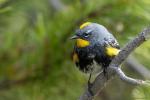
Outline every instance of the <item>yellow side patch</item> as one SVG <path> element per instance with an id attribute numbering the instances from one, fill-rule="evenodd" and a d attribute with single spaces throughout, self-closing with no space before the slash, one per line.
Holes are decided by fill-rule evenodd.
<path id="1" fill-rule="evenodd" d="M 112 47 L 106 47 L 106 54 L 111 57 L 118 55 L 118 53 L 121 51 L 119 49 Z"/>
<path id="2" fill-rule="evenodd" d="M 90 42 L 86 40 L 80 39 L 81 38 L 77 39 L 77 47 L 81 48 L 79 47 L 85 47 L 90 45 Z"/>
<path id="3" fill-rule="evenodd" d="M 79 62 L 79 59 L 77 53 L 73 53 L 73 62 L 75 63 Z"/>
<path id="4" fill-rule="evenodd" d="M 80 29 L 82 29 L 92 23 L 90 22 L 87 22 L 83 23 L 81 26 L 80 24 Z"/>

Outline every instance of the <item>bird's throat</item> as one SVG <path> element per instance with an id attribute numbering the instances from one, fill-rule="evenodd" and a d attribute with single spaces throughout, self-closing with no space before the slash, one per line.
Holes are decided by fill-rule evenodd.
<path id="1" fill-rule="evenodd" d="M 77 47 L 82 48 L 82 47 L 86 47 L 90 45 L 90 42 L 86 40 L 82 39 L 78 38 L 80 39 L 77 39 Z"/>

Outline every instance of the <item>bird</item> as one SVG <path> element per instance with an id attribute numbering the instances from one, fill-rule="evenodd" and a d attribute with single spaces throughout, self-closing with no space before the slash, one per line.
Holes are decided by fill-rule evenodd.
<path id="1" fill-rule="evenodd" d="M 108 31 L 107 28 L 100 24 L 91 22 L 86 22 L 82 24 L 81 24 L 77 30 L 76 30 L 74 35 L 69 39 L 71 39 L 75 40 L 74 48 L 72 53 L 72 57 L 73 61 L 79 70 L 85 73 L 89 73 L 90 75 L 88 82 L 89 86 L 90 85 L 90 81 L 91 75 L 97 71 L 97 69 L 102 68 L 104 72 L 104 74 L 107 73 L 106 70 L 112 60 L 120 51 L 120 47 L 118 42 L 114 36 L 113 35 L 113 34 Z"/>

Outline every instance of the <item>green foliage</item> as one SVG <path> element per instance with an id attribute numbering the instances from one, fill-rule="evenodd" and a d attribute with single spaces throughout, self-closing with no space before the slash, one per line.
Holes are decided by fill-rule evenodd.
<path id="1" fill-rule="evenodd" d="M 139 87 L 133 90 L 133 96 L 135 100 L 140 100 L 138 99 L 143 100 L 149 100 L 150 97 L 149 93 L 150 95 L 150 87 Z"/>
<path id="2" fill-rule="evenodd" d="M 150 21 L 150 10 L 149 6 L 150 2 L 149 0 L 87 0 L 61 0 L 62 8 L 56 9 L 55 5 L 49 0 L 0 0 L 0 63 L 0 77 L 1 81 L 6 80 L 14 80 L 14 81 L 23 79 L 27 77 L 33 81 L 22 81 L 20 86 L 16 85 L 12 86 L 10 89 L 0 92 L 0 99 L 7 100 L 13 100 L 11 99 L 20 100 L 73 100 L 77 98 L 82 92 L 85 86 L 86 82 L 86 75 L 81 74 L 74 66 L 70 58 L 70 55 L 73 48 L 73 42 L 69 40 L 69 35 L 70 37 L 82 22 L 89 21 L 96 22 L 106 26 L 117 38 L 122 46 L 128 41 L 137 35 L 143 28 L 148 26 Z M 148 67 L 150 58 L 149 54 L 150 48 L 149 41 L 137 49 L 134 53 L 135 56 L 138 57 L 141 63 Z M 139 92 L 142 94 L 150 90 L 147 88 Z M 139 93 L 135 93 L 133 96 L 135 97 Z M 133 91 L 140 91 L 137 88 Z"/>

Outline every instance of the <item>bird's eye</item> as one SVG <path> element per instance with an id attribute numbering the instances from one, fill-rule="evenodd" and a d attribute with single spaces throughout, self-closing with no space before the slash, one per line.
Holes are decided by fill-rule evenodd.
<path id="1" fill-rule="evenodd" d="M 91 32 L 93 31 L 89 30 L 88 31 L 84 33 L 84 37 L 89 37 Z"/>
<path id="2" fill-rule="evenodd" d="M 84 33 L 84 37 L 89 37 L 89 34 L 88 33 Z"/>

